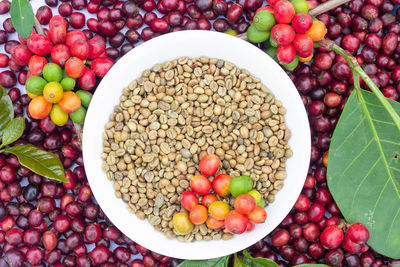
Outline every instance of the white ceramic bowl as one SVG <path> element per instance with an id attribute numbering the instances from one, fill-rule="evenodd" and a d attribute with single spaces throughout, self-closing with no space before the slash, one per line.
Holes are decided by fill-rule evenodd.
<path id="1" fill-rule="evenodd" d="M 310 136 L 309 125 L 305 109 L 297 90 L 287 75 L 277 63 L 261 50 L 247 42 L 229 35 L 210 31 L 183 31 L 163 35 L 142 44 L 128 53 L 117 62 L 102 80 L 98 87 L 89 107 L 84 125 L 83 138 L 83 155 L 86 173 L 92 190 L 97 201 L 109 219 L 127 236 L 144 247 L 161 254 L 182 259 L 205 259 L 223 256 L 245 249 L 264 237 L 276 227 L 290 211 L 302 189 L 308 169 L 310 154 Z M 195 57 L 205 56 L 230 61 L 240 68 L 245 68 L 254 76 L 259 78 L 275 94 L 276 98 L 282 101 L 287 110 L 285 118 L 287 126 L 293 132 L 289 143 L 293 151 L 293 157 L 287 161 L 287 176 L 284 187 L 277 193 L 275 201 L 266 208 L 268 217 L 265 223 L 257 225 L 252 232 L 239 235 L 228 241 L 198 241 L 190 243 L 182 243 L 174 239 L 170 240 L 160 233 L 154 230 L 147 220 L 142 221 L 127 210 L 127 204 L 115 197 L 112 182 L 107 179 L 105 173 L 101 170 L 102 161 L 100 157 L 103 148 L 102 133 L 114 106 L 119 104 L 119 98 L 123 89 L 133 80 L 141 76 L 143 70 L 151 68 L 155 64 L 178 58 L 182 56 Z"/>

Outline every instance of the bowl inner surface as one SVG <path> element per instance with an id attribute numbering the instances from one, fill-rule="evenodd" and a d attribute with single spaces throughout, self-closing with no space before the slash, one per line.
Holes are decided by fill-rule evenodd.
<path id="1" fill-rule="evenodd" d="M 208 31 L 183 31 L 163 35 L 142 44 L 128 53 L 117 62 L 102 80 L 97 89 L 87 113 L 83 134 L 83 157 L 88 180 L 97 201 L 109 219 L 126 235 L 134 241 L 147 248 L 158 253 L 172 257 L 186 259 L 204 259 L 220 257 L 245 249 L 264 237 L 276 227 L 290 211 L 302 189 L 307 173 L 310 156 L 310 133 L 308 120 L 306 112 L 297 90 L 287 75 L 279 65 L 264 52 L 251 44 L 230 35 Z M 112 182 L 108 180 L 101 167 L 102 163 L 100 156 L 103 150 L 103 141 L 102 137 L 104 126 L 109 120 L 109 116 L 113 111 L 114 106 L 119 105 L 119 101 L 123 88 L 135 79 L 139 78 L 144 70 L 151 68 L 154 64 L 176 59 L 182 56 L 193 58 L 203 56 L 229 61 L 238 67 L 247 69 L 251 75 L 260 79 L 262 83 L 266 85 L 287 110 L 285 117 L 286 125 L 293 132 L 289 142 L 294 156 L 287 161 L 285 185 L 276 195 L 275 202 L 269 205 L 266 209 L 268 216 L 265 223 L 257 225 L 252 232 L 239 235 L 228 241 L 221 240 L 215 241 L 197 241 L 190 243 L 183 243 L 173 239 L 167 239 L 162 233 L 155 231 L 147 220 L 143 221 L 127 210 L 127 204 L 115 197 Z"/>

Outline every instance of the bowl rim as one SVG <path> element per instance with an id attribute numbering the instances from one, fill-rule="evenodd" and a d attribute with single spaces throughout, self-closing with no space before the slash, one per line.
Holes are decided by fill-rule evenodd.
<path id="1" fill-rule="evenodd" d="M 136 242 L 149 249 L 158 253 L 172 257 L 186 259 L 199 260 L 219 257 L 231 254 L 244 249 L 270 233 L 272 230 L 261 235 L 256 239 L 248 233 L 249 238 L 243 238 L 243 235 L 236 235 L 233 239 L 226 241 L 219 240 L 215 241 L 199 241 L 188 243 L 177 242 L 185 247 L 185 252 L 178 252 L 175 247 L 162 247 L 154 240 L 149 240 L 148 235 L 144 233 L 139 236 L 132 237 L 128 232 L 126 227 L 116 212 L 107 199 L 108 196 L 101 195 L 102 190 L 96 180 L 95 173 L 92 162 L 97 160 L 93 159 L 91 142 L 93 131 L 90 127 L 97 125 L 98 114 L 95 111 L 101 109 L 101 95 L 105 94 L 107 84 L 110 84 L 110 77 L 118 76 L 118 70 L 124 67 L 134 56 L 149 50 L 149 47 L 157 47 L 161 45 L 165 46 L 169 42 L 195 40 L 202 38 L 215 41 L 217 39 L 222 42 L 229 42 L 243 48 L 253 54 L 257 54 L 257 60 L 266 60 L 273 70 L 283 77 L 283 84 L 288 84 L 289 88 L 295 95 L 291 96 L 294 102 L 299 108 L 296 115 L 298 118 L 297 127 L 301 127 L 303 137 L 307 137 L 302 142 L 301 146 L 305 148 L 301 153 L 303 157 L 299 159 L 302 167 L 296 173 L 299 184 L 303 185 L 307 175 L 311 150 L 311 142 L 310 131 L 307 113 L 295 86 L 282 68 L 263 51 L 251 44 L 236 37 L 221 33 L 211 31 L 195 30 L 193 31 L 184 31 L 165 34 L 145 42 L 132 50 L 118 60 L 99 84 L 88 109 L 83 129 L 82 143 L 82 148 L 83 158 L 88 181 L 92 189 L 95 198 L 109 220 L 123 233 Z M 196 253 L 190 253 L 186 248 L 200 242 L 205 242 L 210 245 L 213 242 L 220 245 L 217 249 L 212 250 L 208 249 L 207 254 L 199 251 Z M 301 191 L 302 187 L 298 186 L 292 190 L 292 194 L 288 195 L 286 206 L 292 207 Z M 274 221 L 272 229 L 276 228 L 279 224 L 290 211 L 292 209 L 286 207 L 283 218 Z M 120 96 L 122 89 L 114 90 L 114 95 Z M 238 239 L 241 244 L 232 246 L 233 242 Z M 125 203 L 121 203 L 124 209 L 128 205 Z M 104 130 L 104 125 L 101 125 L 101 134 Z M 175 241 L 168 245 L 178 245 Z M 132 78 L 127 78 L 127 85 L 129 83 Z M 170 59 L 178 58 L 181 56 L 174 56 Z M 130 213 L 133 218 L 137 219 L 135 215 Z M 207 250 L 207 246 L 203 246 L 203 250 Z M 100 169 L 106 179 L 106 174 Z M 105 179 L 110 183 L 110 187 L 112 187 L 111 181 Z M 152 61 L 151 66 L 157 63 Z M 145 223 L 150 224 L 146 218 Z M 221 59 L 229 61 L 228 59 L 221 58 Z M 100 159 L 100 154 L 96 156 Z M 147 69 L 143 66 L 142 70 Z M 283 188 L 288 187 L 286 184 Z M 117 199 L 114 194 L 113 198 Z M 233 62 L 237 67 L 237 63 Z M 226 243 L 226 247 L 222 242 Z"/>

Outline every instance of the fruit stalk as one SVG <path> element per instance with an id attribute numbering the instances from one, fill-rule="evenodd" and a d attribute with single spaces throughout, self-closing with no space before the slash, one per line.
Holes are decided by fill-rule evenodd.
<path id="1" fill-rule="evenodd" d="M 387 111 L 393 120 L 396 126 L 400 130 L 400 117 L 398 113 L 394 109 L 387 99 L 376 85 L 365 72 L 358 63 L 356 59 L 343 49 L 334 42 L 330 40 L 322 40 L 316 43 L 328 50 L 333 51 L 338 54 L 342 56 L 346 61 L 353 72 L 355 88 L 358 92 L 361 89 L 359 85 L 359 75 L 365 83 L 371 90 L 375 95 Z"/>
<path id="2" fill-rule="evenodd" d="M 316 16 L 328 11 L 334 8 L 346 3 L 350 1 L 351 0 L 332 0 L 321 4 L 310 10 L 308 13 L 311 16 Z"/>
<path id="3" fill-rule="evenodd" d="M 44 35 L 44 32 L 42 27 L 40 23 L 36 17 L 35 15 L 34 17 L 34 27 L 37 33 L 43 35 Z"/>

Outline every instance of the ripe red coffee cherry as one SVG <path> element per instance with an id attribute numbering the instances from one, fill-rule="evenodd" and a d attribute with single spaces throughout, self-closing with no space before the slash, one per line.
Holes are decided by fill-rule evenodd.
<path id="1" fill-rule="evenodd" d="M 289 25 L 285 24 L 276 24 L 271 30 L 271 36 L 275 42 L 276 42 L 281 45 L 284 45 L 289 44 L 294 40 L 295 36 L 295 32 L 293 28 Z"/>
<path id="2" fill-rule="evenodd" d="M 314 222 L 318 222 L 323 218 L 325 213 L 325 209 L 324 206 L 318 203 L 314 203 L 310 208 L 308 211 L 308 216 L 310 221 Z"/>
<path id="3" fill-rule="evenodd" d="M 343 240 L 344 236 L 342 229 L 340 228 L 336 225 L 329 225 L 331 226 L 327 226 L 321 234 L 320 239 L 321 244 L 327 249 L 335 249 L 340 246 Z"/>
<path id="4" fill-rule="evenodd" d="M 295 10 L 293 5 L 291 2 L 284 0 L 280 0 L 282 1 L 277 2 L 274 7 L 274 16 L 278 23 L 283 23 L 287 24 L 290 23 L 295 15 Z"/>
<path id="5" fill-rule="evenodd" d="M 310 242 L 315 242 L 318 238 L 320 233 L 320 229 L 319 229 L 318 225 L 317 225 L 313 223 L 307 223 L 303 228 L 303 235 L 306 240 Z"/>
<path id="6" fill-rule="evenodd" d="M 213 154 L 207 154 L 209 155 L 205 155 L 201 160 L 199 164 L 199 168 L 201 173 L 207 176 L 211 176 L 215 174 L 218 170 L 220 163 L 220 161 L 217 155 Z"/>
<path id="7" fill-rule="evenodd" d="M 367 242 L 369 238 L 369 232 L 367 228 L 362 224 L 358 222 L 354 222 L 356 223 L 351 224 L 349 228 L 347 230 L 347 235 L 351 241 L 359 244 L 363 244 Z"/>
<path id="8" fill-rule="evenodd" d="M 304 33 L 310 29 L 312 25 L 312 18 L 310 15 L 302 13 L 298 14 L 297 14 L 293 17 L 292 24 L 293 27 L 297 33 Z"/>
<path id="9" fill-rule="evenodd" d="M 282 229 L 278 231 L 271 237 L 272 246 L 273 245 L 277 247 L 285 245 L 288 243 L 290 236 L 289 232 L 287 230 L 283 229 Z"/>
<path id="10" fill-rule="evenodd" d="M 310 205 L 310 199 L 305 196 L 306 195 L 300 194 L 294 206 L 295 209 L 299 211 L 307 211 L 309 209 Z"/>

